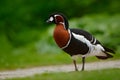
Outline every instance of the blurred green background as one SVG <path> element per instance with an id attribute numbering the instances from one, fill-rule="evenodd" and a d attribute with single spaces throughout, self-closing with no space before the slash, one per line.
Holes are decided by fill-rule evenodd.
<path id="1" fill-rule="evenodd" d="M 116 51 L 115 57 L 112 59 L 119 59 L 120 57 L 120 5 L 120 0 L 67 0 L 63 1 L 59 0 L 11 0 L 1 0 L 0 3 L 0 70 L 10 69 L 23 68 L 38 66 L 49 65 L 67 64 L 71 63 L 71 61 L 70 57 L 58 48 L 54 41 L 52 37 L 52 33 L 55 25 L 51 25 L 46 23 L 46 21 L 50 14 L 54 12 L 61 12 L 65 14 L 68 18 L 70 23 L 70 27 L 73 28 L 75 27 L 83 29 L 88 31 L 91 33 L 102 43 L 112 49 Z M 88 60 L 92 61 L 96 61 L 96 57 Z"/>

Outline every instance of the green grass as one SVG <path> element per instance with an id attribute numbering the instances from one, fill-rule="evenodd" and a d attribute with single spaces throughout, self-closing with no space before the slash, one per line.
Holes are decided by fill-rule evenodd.
<path id="1" fill-rule="evenodd" d="M 25 48 L 25 47 L 21 49 L 16 50 L 18 49 L 16 49 L 13 53 L 5 54 L 1 54 L 0 59 L 0 70 L 9 70 L 21 68 L 27 68 L 41 66 L 56 65 L 71 64 L 72 64 L 72 60 L 70 56 L 67 54 L 61 51 L 61 53 L 45 53 L 41 54 L 36 52 L 31 46 L 31 49 L 29 45 L 29 48 Z M 95 57 L 88 57 L 87 59 L 86 57 L 86 62 L 91 62 L 98 61 L 100 60 Z M 115 57 L 107 60 L 110 60 L 119 59 L 119 53 L 117 53 L 113 56 Z M 77 62 L 80 63 L 81 63 L 81 58 L 78 58 Z"/>
<path id="2" fill-rule="evenodd" d="M 27 68 L 41 66 L 54 65 L 67 64 L 71 62 L 71 61 L 70 57 L 66 54 L 50 54 L 52 53 L 48 54 L 50 53 L 46 54 L 42 54 L 30 53 L 23 53 L 25 54 L 11 55 L 7 55 L 6 57 L 4 56 L 0 59 L 4 61 L 0 61 L 0 70 L 8 70 L 20 68 Z"/>
<path id="3" fill-rule="evenodd" d="M 29 53 L 23 53 L 25 54 L 10 55 L 10 54 L 5 57 L 6 56 L 0 57 L 2 58 L 0 59 L 4 61 L 0 61 L 0 70 L 11 70 L 19 68 L 27 68 L 41 66 L 56 65 L 71 64 L 72 64 L 72 60 L 70 56 L 68 54 L 64 53 L 55 54 L 49 53 L 45 54 Z M 95 57 L 87 57 L 86 60 L 86 62 L 90 62 L 101 61 Z M 115 58 L 107 59 L 110 60 L 119 59 L 119 54 L 117 54 L 118 56 L 113 57 Z M 77 61 L 77 63 L 81 63 L 81 58 L 78 58 Z"/>
<path id="4" fill-rule="evenodd" d="M 105 70 L 100 70 L 90 71 L 76 72 L 64 72 L 50 73 L 45 73 L 41 75 L 37 75 L 29 77 L 24 78 L 20 78 L 8 79 L 6 80 L 120 80 L 120 75 L 119 77 L 120 73 L 120 69 L 107 69 Z"/>

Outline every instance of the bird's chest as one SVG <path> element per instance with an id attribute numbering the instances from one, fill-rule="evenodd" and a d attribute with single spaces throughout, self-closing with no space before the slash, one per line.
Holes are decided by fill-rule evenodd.
<path id="1" fill-rule="evenodd" d="M 53 36 L 55 41 L 60 48 L 64 47 L 68 42 L 70 38 L 70 36 L 68 30 L 67 30 L 62 26 L 64 25 L 57 25 L 54 31 Z"/>

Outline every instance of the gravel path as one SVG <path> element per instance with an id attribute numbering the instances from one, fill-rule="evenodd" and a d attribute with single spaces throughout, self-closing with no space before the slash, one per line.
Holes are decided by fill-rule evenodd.
<path id="1" fill-rule="evenodd" d="M 52 66 L 38 67 L 26 69 L 20 69 L 9 71 L 4 71 L 0 72 L 0 80 L 3 79 L 9 78 L 24 77 L 32 76 L 36 74 L 39 74 L 51 72 L 67 72 L 74 71 L 74 67 L 72 63 L 71 65 L 66 65 Z M 86 71 L 91 70 L 108 69 L 106 68 L 120 68 L 120 60 L 115 60 L 113 61 L 103 61 L 90 63 L 86 63 L 85 68 Z M 81 64 L 80 65 L 79 63 L 78 68 L 81 69 Z"/>

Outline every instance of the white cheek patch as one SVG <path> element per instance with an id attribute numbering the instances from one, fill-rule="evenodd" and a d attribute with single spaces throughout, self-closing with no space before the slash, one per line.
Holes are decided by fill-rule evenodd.
<path id="1" fill-rule="evenodd" d="M 53 17 L 50 17 L 49 21 L 53 21 L 54 20 Z"/>

